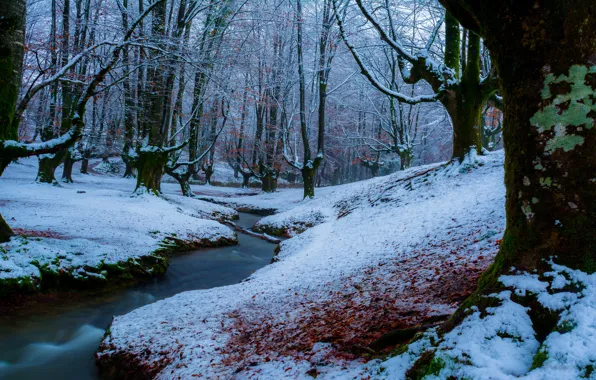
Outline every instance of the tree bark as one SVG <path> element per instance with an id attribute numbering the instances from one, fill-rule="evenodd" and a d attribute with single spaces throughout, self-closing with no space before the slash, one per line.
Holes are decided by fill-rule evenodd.
<path id="1" fill-rule="evenodd" d="M 75 162 L 75 161 L 72 157 L 72 153 L 69 152 L 64 161 L 63 173 L 62 174 L 62 181 L 66 183 L 73 183 L 72 174 L 73 166 Z"/>
<path id="2" fill-rule="evenodd" d="M 241 187 L 244 188 L 249 188 L 250 182 L 250 178 L 251 178 L 255 175 L 249 170 L 240 170 L 241 176 L 242 174 L 243 179 Z"/>
<path id="3" fill-rule="evenodd" d="M 543 0 L 536 2 L 536 6 L 524 6 L 513 1 L 506 1 L 508 7 L 499 7 L 500 20 L 486 20 L 487 43 L 498 67 L 504 101 L 504 137 L 506 154 L 507 226 L 501 249 L 492 270 L 500 272 L 512 266 L 531 269 L 541 266 L 544 259 L 556 255 L 558 263 L 590 272 L 596 271 L 596 152 L 596 22 L 596 10 L 591 0 L 567 2 Z M 513 45 L 501 39 L 506 34 L 509 41 L 521 41 Z M 523 24 L 529 26 L 529 32 L 524 29 Z"/>
<path id="4" fill-rule="evenodd" d="M 0 243 L 8 242 L 13 235 L 14 237 L 14 233 L 10 227 L 7 223 L 3 218 L 1 214 L 0 215 Z"/>
<path id="5" fill-rule="evenodd" d="M 122 155 L 122 159 L 125 165 L 125 172 L 123 178 L 135 178 L 135 160 L 134 158 L 129 156 L 127 152 L 131 149 L 127 150 L 126 149 L 126 144 L 125 146 L 125 150 L 123 154 Z"/>
<path id="6" fill-rule="evenodd" d="M 36 182 L 41 183 L 45 183 L 57 185 L 58 183 L 55 177 L 55 171 L 62 161 L 64 157 L 64 151 L 62 151 L 57 153 L 40 156 L 39 160 L 38 173 L 37 172 Z"/>
<path id="7" fill-rule="evenodd" d="M 206 183 L 207 185 L 211 185 L 211 178 L 214 172 L 214 168 L 212 163 L 204 165 L 203 164 L 203 168 L 202 168 L 205 174 Z"/>
<path id="8" fill-rule="evenodd" d="M 262 191 L 268 193 L 272 193 L 277 190 L 278 174 L 278 170 L 265 167 L 261 165 L 260 173 L 264 175 L 261 178 L 261 187 Z"/>
<path id="9" fill-rule="evenodd" d="M 82 159 L 80 173 L 83 174 L 88 174 L 88 167 L 89 161 L 86 157 Z"/>
<path id="10" fill-rule="evenodd" d="M 184 173 L 179 173 L 175 171 L 169 170 L 166 168 L 167 173 L 178 182 L 181 188 L 181 192 L 183 196 L 188 197 L 194 197 L 195 195 L 192 189 L 189 181 L 192 176 L 193 172 L 191 166 L 189 166 Z"/>
<path id="11" fill-rule="evenodd" d="M 62 110 L 60 130 L 61 135 L 67 132 L 72 127 L 72 121 L 71 112 L 74 105 L 73 89 L 70 83 L 62 83 Z M 61 62 L 62 67 L 67 66 L 70 56 L 70 0 L 64 0 L 63 4 L 62 19 L 62 40 L 61 53 L 62 57 Z M 48 175 L 51 168 L 50 166 L 53 162 L 57 167 L 64 159 L 64 170 L 62 176 L 63 182 L 72 183 L 72 158 L 70 150 L 68 148 L 56 154 L 56 157 L 61 156 L 61 161 L 52 160 L 45 163 L 48 169 Z"/>
<path id="12" fill-rule="evenodd" d="M 17 140 L 17 130 L 12 127 L 12 123 L 20 89 L 22 68 L 23 64 L 24 48 L 25 14 L 26 6 L 26 0 L 0 0 L 0 140 Z"/>
<path id="13" fill-rule="evenodd" d="M 487 86 L 482 84 L 480 78 L 480 38 L 476 33 L 468 32 L 467 61 L 458 86 L 452 90 L 448 91 L 442 102 L 451 118 L 453 127 L 453 151 L 452 158 L 462 161 L 472 147 L 476 149 L 477 153 L 481 153 L 482 147 L 482 140 L 480 122 L 482 108 L 493 91 L 487 90 Z M 453 53 L 446 55 L 446 61 L 453 65 L 452 69 L 459 73 L 460 58 L 459 35 L 456 38 L 458 45 L 452 47 Z M 447 19 L 448 30 L 454 27 L 451 22 Z M 460 24 L 456 24 L 458 33 Z"/>
<path id="14" fill-rule="evenodd" d="M 149 152 L 143 151 L 139 151 L 137 161 L 136 159 L 137 177 L 137 183 L 135 192 L 140 193 L 148 193 L 156 195 L 161 195 L 161 180 L 163 176 L 165 166 L 168 161 L 168 153 L 161 151 L 153 151 Z"/>
<path id="15" fill-rule="evenodd" d="M 528 270 L 543 268 L 544 260 L 555 255 L 558 263 L 590 272 L 596 271 L 596 152 L 596 34 L 596 11 L 592 0 L 579 0 L 568 2 L 553 0 L 538 0 L 532 4 L 511 0 L 488 3 L 482 7 L 470 3 L 470 7 L 460 7 L 460 2 L 455 0 L 441 0 L 462 21 L 482 34 L 497 66 L 504 103 L 505 181 L 507 189 L 507 226 L 500 251 L 490 269 L 484 274 L 479 287 L 480 291 L 496 284 L 498 276 L 512 266 Z"/>
<path id="16" fill-rule="evenodd" d="M 317 172 L 317 168 L 305 168 L 300 172 L 302 172 L 304 193 L 304 199 L 309 198 L 314 198 L 315 194 L 315 177 Z"/>

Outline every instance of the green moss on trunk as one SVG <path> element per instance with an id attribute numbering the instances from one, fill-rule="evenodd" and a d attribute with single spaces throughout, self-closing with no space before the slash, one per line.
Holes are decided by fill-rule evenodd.
<path id="1" fill-rule="evenodd" d="M 304 194 L 304 198 L 314 198 L 315 194 L 315 180 L 317 169 L 315 168 L 303 168 L 302 171 L 303 180 Z"/>
<path id="2" fill-rule="evenodd" d="M 264 175 L 260 178 L 261 180 L 261 188 L 263 192 L 270 193 L 277 191 L 277 184 L 279 172 L 275 169 L 270 168 L 265 166 L 266 165 L 261 165 L 261 173 Z"/>
<path id="3" fill-rule="evenodd" d="M 57 168 L 60 164 L 64 156 L 64 152 L 57 152 L 59 153 L 43 155 L 39 159 L 39 163 L 38 172 L 36 180 L 38 183 L 58 184 L 58 183 L 55 177 L 55 172 Z"/>
<path id="4" fill-rule="evenodd" d="M 136 159 L 137 181 L 136 192 L 146 192 L 158 195 L 161 193 L 161 181 L 168 159 L 168 154 L 162 151 L 139 151 L 137 161 Z"/>
<path id="5" fill-rule="evenodd" d="M 17 140 L 17 130 L 13 124 L 13 120 L 20 88 L 24 49 L 25 16 L 26 0 L 0 0 L 0 140 Z"/>
<path id="6" fill-rule="evenodd" d="M 62 181 L 66 183 L 73 183 L 72 174 L 73 167 L 75 162 L 74 158 L 72 156 L 72 152 L 68 151 L 65 158 L 64 163 L 62 177 Z"/>

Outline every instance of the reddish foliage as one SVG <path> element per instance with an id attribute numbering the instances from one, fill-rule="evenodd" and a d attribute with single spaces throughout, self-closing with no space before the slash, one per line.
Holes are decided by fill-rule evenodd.
<path id="1" fill-rule="evenodd" d="M 68 240 L 69 238 L 61 234 L 54 231 L 48 230 L 40 231 L 42 230 L 32 230 L 17 228 L 13 228 L 13 232 L 17 235 L 20 235 L 30 237 L 34 237 L 49 238 L 63 240 Z"/>
<path id="2" fill-rule="evenodd" d="M 444 241 L 427 241 L 425 246 L 409 252 L 404 259 L 397 252 L 393 260 L 365 270 L 357 276 L 341 278 L 328 284 L 328 289 L 338 289 L 338 284 L 342 284 L 343 289 L 321 294 L 315 290 L 303 294 L 295 293 L 275 302 L 283 308 L 271 312 L 271 307 L 258 298 L 268 297 L 257 293 L 254 303 L 229 315 L 235 322 L 227 329 L 233 336 L 225 351 L 229 355 L 224 364 L 245 366 L 251 363 L 277 356 L 291 356 L 308 360 L 314 354 L 311 350 L 315 342 L 327 342 L 332 344 L 335 350 L 325 358 L 329 360 L 354 359 L 360 353 L 368 351 L 366 347 L 389 331 L 413 327 L 425 323 L 449 312 L 474 291 L 479 277 L 492 261 L 497 250 L 493 240 L 487 239 L 477 245 L 481 234 L 480 230 L 467 234 L 457 230 Z"/>

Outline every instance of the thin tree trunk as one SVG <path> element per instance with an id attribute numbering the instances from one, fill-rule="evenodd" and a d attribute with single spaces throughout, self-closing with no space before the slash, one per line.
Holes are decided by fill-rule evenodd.
<path id="1" fill-rule="evenodd" d="M 211 185 L 211 179 L 214 172 L 213 164 L 211 163 L 210 163 L 203 166 L 203 170 L 205 174 L 206 183 L 207 185 Z"/>
<path id="2" fill-rule="evenodd" d="M 88 167 L 89 161 L 87 157 L 84 157 L 81 162 L 81 166 L 80 173 L 83 174 L 88 174 Z"/>
<path id="3" fill-rule="evenodd" d="M 125 169 L 124 178 L 134 178 L 134 159 L 131 158 L 129 154 L 133 148 L 134 144 L 134 134 L 135 130 L 134 117 L 134 103 L 132 87 L 129 77 L 123 81 L 124 111 L 124 144 L 122 154 L 122 158 L 125 165 Z M 126 72 L 130 72 L 130 63 L 129 48 L 128 46 L 123 49 L 123 56 L 124 68 Z M 129 22 L 127 13 L 122 13 L 122 23 L 124 31 L 129 29 Z M 128 0 L 123 0 L 123 8 L 127 10 L 129 9 Z"/>
<path id="4" fill-rule="evenodd" d="M 475 149 L 480 154 L 482 150 L 482 143 L 480 121 L 483 106 L 491 92 L 482 87 L 480 81 L 480 37 L 474 33 L 469 32 L 468 37 L 467 63 L 465 70 L 461 76 L 460 84 L 457 89 L 447 94 L 442 101 L 442 102 L 451 118 L 453 126 L 453 158 L 462 161 L 471 149 Z M 457 55 L 453 59 L 459 66 L 459 49 L 453 49 L 457 51 Z"/>
<path id="5" fill-rule="evenodd" d="M 192 175 L 192 171 L 188 170 L 182 174 L 171 170 L 167 170 L 167 173 L 178 182 L 181 188 L 181 192 L 183 196 L 188 197 L 193 197 L 195 196 L 193 192 L 189 181 Z"/>
<path id="6" fill-rule="evenodd" d="M 42 183 L 58 184 L 55 175 L 55 171 L 64 159 L 70 159 L 70 151 L 67 149 L 54 154 L 41 156 L 39 159 L 39 167 L 36 181 Z M 61 67 L 67 66 L 70 56 L 70 0 L 64 0 L 62 12 L 62 41 L 60 55 L 61 53 Z M 70 114 L 73 101 L 72 90 L 69 83 L 62 84 L 62 97 L 61 124 L 59 130 L 61 134 L 67 132 L 72 126 L 71 116 Z M 72 182 L 72 178 L 64 177 L 65 182 Z M 56 137 L 53 132 L 51 138 Z"/>
<path id="7" fill-rule="evenodd" d="M 249 188 L 250 181 L 250 177 L 251 178 L 254 176 L 251 171 L 240 171 L 241 174 L 243 178 L 242 187 L 243 188 Z"/>
<path id="8" fill-rule="evenodd" d="M 75 161 L 72 156 L 72 153 L 69 151 L 64 161 L 63 166 L 62 181 L 66 183 L 73 183 L 72 174 L 73 168 Z"/>
<path id="9" fill-rule="evenodd" d="M 72 86 L 68 83 L 63 83 L 62 88 L 62 113 L 60 131 L 60 135 L 66 132 L 72 127 L 71 115 L 71 111 L 74 105 L 73 90 Z M 62 47 L 61 51 L 62 57 L 61 63 L 62 67 L 66 66 L 70 58 L 70 43 L 71 39 L 70 32 L 70 0 L 63 0 L 64 8 L 63 8 Z M 66 149 L 61 153 L 64 160 L 64 171 L 62 175 L 62 181 L 68 183 L 72 183 L 72 166 L 74 163 L 70 149 Z M 74 41 L 78 40 L 79 36 L 75 34 Z"/>

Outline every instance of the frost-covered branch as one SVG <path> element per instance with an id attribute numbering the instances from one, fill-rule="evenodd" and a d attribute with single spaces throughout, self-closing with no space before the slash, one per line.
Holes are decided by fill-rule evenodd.
<path id="1" fill-rule="evenodd" d="M 132 36 L 136 28 L 142 21 L 157 5 L 166 0 L 157 0 L 135 21 L 127 32 L 122 42 L 115 47 L 112 53 L 112 57 L 108 64 L 96 72 L 91 81 L 84 90 L 79 98 L 70 116 L 72 123 L 72 128 L 61 136 L 42 143 L 28 144 L 10 140 L 4 141 L 0 141 L 0 155 L 3 161 L 43 154 L 55 153 L 71 146 L 77 140 L 81 137 L 83 126 L 84 128 L 84 115 L 87 102 L 95 93 L 96 88 L 102 83 L 107 75 L 116 65 L 123 50 Z M 45 81 L 39 84 L 46 83 L 45 86 L 59 79 L 82 58 L 84 54 L 81 53 L 65 66 L 57 73 L 53 76 L 54 80 L 48 83 Z M 101 45 L 107 45 L 111 43 L 106 42 Z M 29 100 L 24 103 L 25 107 Z M 44 87 L 40 87 L 37 92 Z M 97 48 L 98 44 L 93 47 Z"/>
<path id="2" fill-rule="evenodd" d="M 438 100 L 442 94 L 440 90 L 439 93 L 428 95 L 422 95 L 411 97 L 392 90 L 378 81 L 365 65 L 363 60 L 355 48 L 348 39 L 346 34 L 343 21 L 337 9 L 335 13 L 339 29 L 340 35 L 348 49 L 351 53 L 359 67 L 362 73 L 376 89 L 388 96 L 392 97 L 404 103 L 411 104 L 417 104 L 427 102 L 434 102 Z M 333 0 L 334 8 L 337 0 Z"/>

